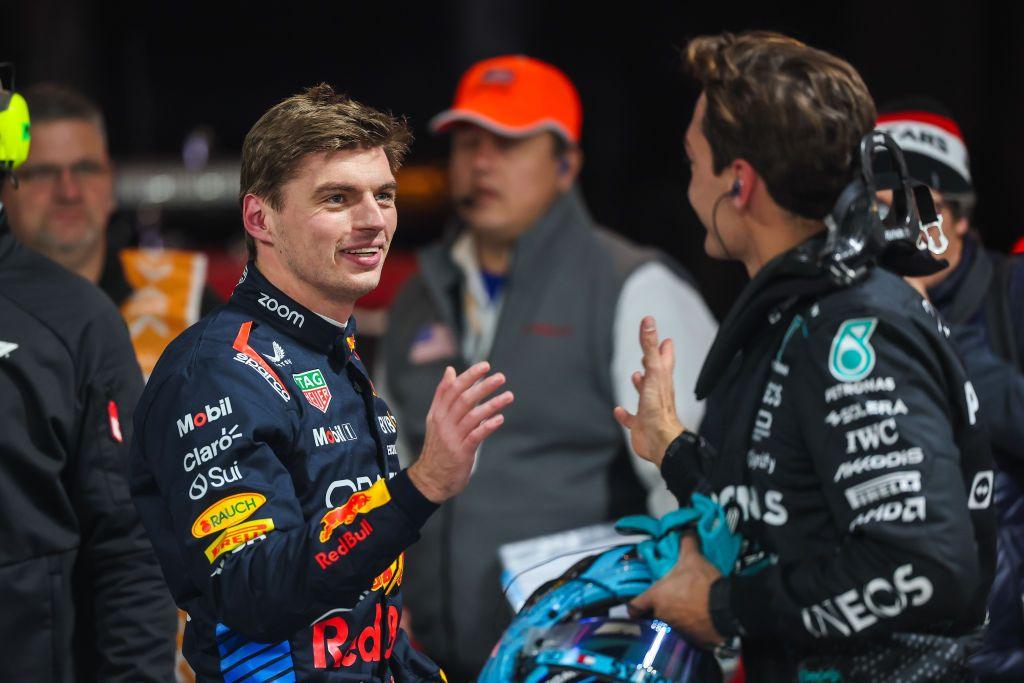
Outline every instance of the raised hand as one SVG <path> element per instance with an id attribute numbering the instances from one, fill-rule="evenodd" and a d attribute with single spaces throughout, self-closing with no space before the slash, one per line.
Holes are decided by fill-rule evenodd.
<path id="1" fill-rule="evenodd" d="M 630 431 L 631 443 L 637 455 L 659 466 L 669 444 L 685 429 L 677 417 L 674 394 L 673 373 L 675 362 L 673 342 L 669 338 L 659 343 L 654 317 L 648 316 L 641 321 L 640 334 L 640 345 L 643 352 L 643 362 L 644 372 L 634 372 L 632 381 L 639 394 L 637 413 L 632 414 L 620 406 L 615 407 L 613 414 L 616 420 Z"/>
<path id="2" fill-rule="evenodd" d="M 426 419 L 426 430 L 424 444 L 420 457 L 408 470 L 409 477 L 422 494 L 433 502 L 440 503 L 462 491 L 469 482 L 478 446 L 503 424 L 504 418 L 499 412 L 513 402 L 513 394 L 509 390 L 482 402 L 506 381 L 502 373 L 486 376 L 491 367 L 487 362 L 474 365 L 459 376 L 452 367 L 448 367 L 438 385 Z"/>

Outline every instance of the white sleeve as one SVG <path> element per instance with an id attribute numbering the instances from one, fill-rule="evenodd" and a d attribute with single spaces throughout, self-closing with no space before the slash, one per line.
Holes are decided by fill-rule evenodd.
<path id="1" fill-rule="evenodd" d="M 619 297 L 614 325 L 611 376 L 617 404 L 634 413 L 637 406 L 637 394 L 631 379 L 633 372 L 642 370 L 639 330 L 641 319 L 649 314 L 655 318 L 660 339 L 673 338 L 676 356 L 676 364 L 673 378 L 679 419 L 689 429 L 697 431 L 704 412 L 703 402 L 696 399 L 694 391 L 698 375 L 717 331 L 715 320 L 696 289 L 662 263 L 652 262 L 639 267 L 627 278 Z M 648 490 L 648 507 L 651 514 L 659 516 L 679 506 L 674 497 L 669 493 L 657 468 L 633 454 L 628 433 L 624 428 L 626 442 L 637 474 Z"/>

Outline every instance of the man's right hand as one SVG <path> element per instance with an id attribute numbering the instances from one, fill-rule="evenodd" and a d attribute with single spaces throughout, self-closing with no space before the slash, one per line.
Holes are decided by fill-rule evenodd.
<path id="1" fill-rule="evenodd" d="M 426 430 L 424 444 L 420 457 L 408 470 L 408 475 L 413 483 L 426 498 L 439 504 L 461 492 L 468 484 L 479 445 L 503 424 L 504 418 L 499 412 L 513 402 L 513 392 L 507 391 L 480 403 L 503 384 L 506 380 L 502 373 L 486 376 L 491 367 L 487 362 L 481 362 L 474 365 L 459 376 L 451 366 L 447 368 L 438 386 L 426 419 Z"/>
<path id="2" fill-rule="evenodd" d="M 673 344 L 671 338 L 659 342 L 654 318 L 646 315 L 641 322 L 640 335 L 644 372 L 634 372 L 632 379 L 639 396 L 637 412 L 633 414 L 617 405 L 613 412 L 615 419 L 630 431 L 631 443 L 636 454 L 660 467 L 667 447 L 685 428 L 678 419 L 674 397 L 673 372 L 675 361 Z"/>

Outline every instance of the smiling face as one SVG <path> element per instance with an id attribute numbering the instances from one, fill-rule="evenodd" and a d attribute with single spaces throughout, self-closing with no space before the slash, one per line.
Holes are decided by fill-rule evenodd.
<path id="1" fill-rule="evenodd" d="M 374 147 L 310 154 L 300 162 L 295 174 L 282 188 L 280 208 L 276 210 L 264 201 L 263 206 L 266 216 L 266 235 L 260 239 L 257 264 L 262 266 L 265 249 L 275 252 L 266 256 L 276 261 L 303 289 L 315 291 L 321 296 L 349 304 L 373 290 L 379 282 L 382 267 L 397 225 L 396 197 L 397 185 L 383 147 Z"/>

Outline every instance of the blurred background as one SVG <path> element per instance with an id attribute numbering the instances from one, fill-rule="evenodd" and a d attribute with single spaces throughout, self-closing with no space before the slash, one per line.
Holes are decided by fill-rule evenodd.
<path id="1" fill-rule="evenodd" d="M 623 3 L 486 0 L 373 3 L 266 3 L 225 1 L 202 4 L 41 0 L 0 1 L 0 60 L 15 61 L 19 89 L 42 80 L 69 83 L 97 101 L 106 114 L 111 150 L 117 166 L 118 210 L 111 231 L 112 246 L 178 246 L 204 250 L 210 257 L 211 286 L 227 297 L 244 260 L 237 198 L 239 149 L 246 131 L 271 104 L 322 80 L 366 103 L 406 116 L 418 138 L 401 176 L 399 229 L 382 286 L 364 306 L 380 310 L 414 265 L 413 250 L 440 234 L 447 211 L 444 173 L 447 142 L 426 132 L 428 119 L 449 104 L 458 75 L 483 56 L 521 52 L 552 62 L 573 78 L 584 104 L 582 189 L 597 220 L 637 240 L 663 247 L 691 270 L 715 313 L 721 318 L 746 280 L 739 266 L 712 262 L 702 253 L 703 230 L 687 204 L 682 139 L 698 91 L 679 70 L 679 49 L 689 37 L 703 33 L 758 28 L 778 30 L 840 55 L 858 67 L 878 102 L 906 95 L 930 95 L 948 105 L 966 135 L 979 202 L 975 221 L 988 245 L 1006 251 L 1024 234 L 1024 209 L 1017 194 L 1024 185 L 1024 167 L 1016 159 L 1024 150 L 1024 5 L 956 2 L 763 3 L 750 9 L 735 3 L 658 2 L 639 0 Z"/>

